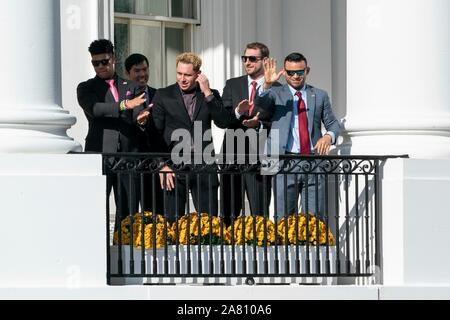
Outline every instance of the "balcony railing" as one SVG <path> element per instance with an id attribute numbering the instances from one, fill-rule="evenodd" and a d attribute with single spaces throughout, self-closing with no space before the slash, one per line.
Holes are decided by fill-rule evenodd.
<path id="1" fill-rule="evenodd" d="M 107 270 L 108 284 L 173 284 L 190 283 L 219 284 L 290 283 L 337 284 L 337 277 L 371 277 L 380 271 L 380 181 L 379 177 L 380 165 L 389 157 L 369 156 L 312 156 L 284 155 L 261 164 L 221 165 L 217 163 L 195 165 L 183 163 L 174 165 L 167 154 L 120 154 L 103 154 L 104 170 L 110 189 L 113 184 L 116 192 L 116 218 L 114 224 L 107 227 Z M 256 183 L 258 179 L 260 187 L 258 197 L 262 207 L 252 212 L 247 209 L 238 212 L 231 210 L 230 218 L 224 215 L 224 205 L 235 208 L 235 195 L 241 194 L 242 207 L 246 208 L 244 180 Z M 288 205 L 293 194 L 298 194 L 304 186 L 300 198 L 304 199 L 293 212 Z M 175 173 L 174 190 L 162 190 L 161 183 L 166 187 L 171 173 Z M 107 223 L 111 222 L 110 198 L 107 202 Z M 166 164 L 170 164 L 171 172 L 166 172 L 160 177 L 161 170 Z M 241 190 L 234 190 L 235 179 L 241 179 Z M 198 203 L 198 208 L 193 208 L 188 194 Z M 225 179 L 232 183 L 224 187 Z M 182 200 L 182 194 L 186 195 L 187 201 Z M 192 191 L 193 183 L 199 187 Z"/>

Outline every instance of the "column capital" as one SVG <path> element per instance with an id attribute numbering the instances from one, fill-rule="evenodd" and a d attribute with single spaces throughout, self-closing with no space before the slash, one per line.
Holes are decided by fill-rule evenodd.
<path id="1" fill-rule="evenodd" d="M 347 143 L 342 146 L 340 150 L 354 154 L 408 154 L 413 158 L 450 158 L 450 106 L 448 62 L 450 58 L 449 36 L 450 2 L 445 0 L 425 0 L 371 1 L 347 0 L 346 5 L 347 34 L 346 59 L 346 111 L 344 136 Z M 399 24 L 399 14 L 403 20 Z"/>

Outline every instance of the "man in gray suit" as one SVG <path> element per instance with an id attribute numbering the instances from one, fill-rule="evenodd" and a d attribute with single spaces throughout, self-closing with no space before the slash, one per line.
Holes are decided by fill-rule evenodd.
<path id="1" fill-rule="evenodd" d="M 268 138 L 268 151 L 281 155 L 287 154 L 302 155 L 328 155 L 331 145 L 335 143 L 340 131 L 340 126 L 332 111 L 328 95 L 325 91 L 306 84 L 306 78 L 310 71 L 305 57 L 299 53 L 291 53 L 285 58 L 284 67 L 280 72 L 276 72 L 276 63 L 274 59 L 269 59 L 264 63 L 265 75 L 265 81 L 261 95 L 264 99 L 273 113 L 271 131 Z M 288 174 L 286 183 L 283 175 L 277 175 L 274 179 L 274 185 L 277 199 L 276 218 L 298 213 L 298 196 L 301 191 L 302 212 L 323 215 L 324 196 L 323 192 L 324 186 L 323 177 L 319 175 L 318 180 L 313 173 L 307 177 L 302 174 Z M 280 79 L 283 74 L 288 84 L 279 87 L 272 87 L 272 84 Z M 295 161 L 296 167 L 293 172 L 300 172 L 299 161 Z M 327 132 L 322 136 L 321 126 L 322 122 Z"/>

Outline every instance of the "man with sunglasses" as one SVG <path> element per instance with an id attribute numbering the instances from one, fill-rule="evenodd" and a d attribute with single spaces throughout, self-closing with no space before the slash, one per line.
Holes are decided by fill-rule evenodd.
<path id="1" fill-rule="evenodd" d="M 328 155 L 331 145 L 335 143 L 340 131 L 340 124 L 333 113 L 328 95 L 326 91 L 313 87 L 305 82 L 310 69 L 307 64 L 307 60 L 301 53 L 291 53 L 285 58 L 284 67 L 280 72 L 276 72 L 276 61 L 272 59 L 267 59 L 264 64 L 265 76 L 265 81 L 261 95 L 265 102 L 269 103 L 273 109 L 272 126 L 268 139 L 268 150 L 281 155 L 290 154 L 305 156 L 310 155 Z M 316 174 L 304 175 L 289 174 L 284 182 L 284 175 L 279 175 L 275 177 L 274 185 L 277 199 L 276 218 L 281 218 L 286 214 L 293 214 L 298 213 L 298 196 L 301 191 L 302 212 L 312 213 L 322 215 L 324 202 L 324 184 L 323 177 L 319 175 L 316 181 Z M 279 80 L 282 74 L 285 77 L 287 84 L 280 87 L 273 87 L 273 83 Z M 326 133 L 322 135 L 321 127 L 323 123 Z M 284 200 L 285 192 L 287 197 L 287 204 Z M 299 168 L 292 170 L 298 172 Z"/>
<path id="2" fill-rule="evenodd" d="M 89 124 L 85 147 L 86 152 L 112 153 L 121 152 L 139 152 L 139 134 L 137 124 L 138 115 L 144 110 L 144 95 L 137 84 L 131 81 L 125 80 L 118 76 L 115 71 L 115 64 L 114 47 L 110 40 L 103 39 L 91 42 L 89 49 L 92 65 L 97 76 L 79 84 L 77 88 L 77 96 L 79 104 L 83 109 Z M 115 200 L 117 209 L 116 218 L 116 227 L 118 219 L 122 219 L 137 210 L 137 199 L 133 198 L 129 204 L 129 194 L 137 194 L 130 189 L 127 176 L 122 178 L 119 193 L 117 177 L 109 177 L 107 183 L 108 195 L 114 187 Z M 118 193 L 122 194 L 119 199 Z"/>
<path id="3" fill-rule="evenodd" d="M 271 114 L 259 105 L 257 92 L 264 83 L 264 73 L 263 64 L 269 57 L 269 50 L 267 45 L 257 42 L 247 44 L 242 60 L 246 75 L 227 80 L 222 95 L 224 106 L 235 120 L 225 133 L 222 149 L 222 153 L 227 155 L 225 160 L 230 160 L 231 155 L 235 164 L 239 158 L 235 155 L 244 151 L 246 162 L 250 161 L 249 154 L 258 154 L 259 128 L 269 129 Z M 262 215 L 265 201 L 268 207 L 270 200 L 270 179 L 264 185 L 262 176 L 246 174 L 244 176 L 234 175 L 234 179 L 229 175 L 222 175 L 223 205 L 225 223 L 230 224 L 232 216 L 237 217 L 243 208 L 242 201 L 246 191 L 250 206 L 251 214 Z M 257 137 L 258 141 L 250 143 L 248 138 L 240 139 L 239 134 Z M 233 142 L 234 150 L 227 150 L 227 142 Z M 245 146 L 238 146 L 242 141 Z M 274 86 L 280 85 L 274 82 Z M 253 130 L 254 134 L 249 131 Z"/>

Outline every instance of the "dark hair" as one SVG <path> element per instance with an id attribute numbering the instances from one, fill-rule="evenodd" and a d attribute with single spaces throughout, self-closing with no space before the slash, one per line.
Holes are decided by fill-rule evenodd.
<path id="1" fill-rule="evenodd" d="M 143 63 L 145 61 L 149 66 L 149 62 L 145 55 L 134 53 L 127 57 L 124 63 L 126 71 L 129 73 L 133 66 L 136 65 Z"/>
<path id="2" fill-rule="evenodd" d="M 108 53 L 114 55 L 114 46 L 110 40 L 104 39 L 98 39 L 100 40 L 96 40 L 91 43 L 88 49 L 91 55 L 94 55 Z"/>
<path id="3" fill-rule="evenodd" d="M 265 44 L 258 42 L 255 42 L 247 44 L 246 49 L 259 49 L 261 53 L 262 58 L 264 58 L 269 57 L 270 53 L 268 48 Z"/>
<path id="4" fill-rule="evenodd" d="M 287 62 L 298 62 L 305 61 L 306 66 L 307 64 L 307 60 L 304 55 L 300 53 L 295 52 L 290 54 L 285 58 L 284 63 L 285 65 L 286 63 Z"/>

